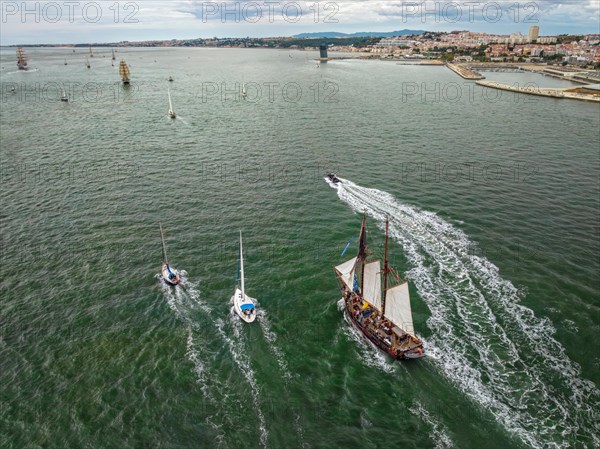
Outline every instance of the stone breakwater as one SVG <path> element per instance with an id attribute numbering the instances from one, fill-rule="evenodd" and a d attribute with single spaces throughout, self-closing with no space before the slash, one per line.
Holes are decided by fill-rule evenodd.
<path id="1" fill-rule="evenodd" d="M 543 88 L 536 86 L 513 86 L 506 84 L 492 81 L 482 80 L 478 80 L 476 84 L 487 87 L 526 94 L 541 96 L 564 99 L 572 99 L 586 101 L 600 102 L 600 95 L 592 93 L 585 93 L 580 90 L 582 89 L 564 88 Z"/>
<path id="2" fill-rule="evenodd" d="M 455 64 L 447 63 L 446 65 L 449 69 L 453 71 L 463 78 L 469 80 L 482 80 L 486 78 L 479 73 L 465 66 Z"/>

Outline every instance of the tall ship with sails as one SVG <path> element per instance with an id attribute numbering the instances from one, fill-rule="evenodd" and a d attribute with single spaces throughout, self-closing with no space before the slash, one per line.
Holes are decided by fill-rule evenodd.
<path id="1" fill-rule="evenodd" d="M 16 51 L 17 59 L 17 66 L 19 70 L 28 70 L 28 60 L 27 56 L 25 52 L 22 48 L 18 47 Z"/>
<path id="2" fill-rule="evenodd" d="M 129 68 L 126 62 L 122 59 L 120 62 L 119 69 L 119 73 L 124 84 L 127 85 L 130 83 L 130 73 Z"/>
<path id="3" fill-rule="evenodd" d="M 363 214 L 362 224 L 359 239 L 359 250 L 356 256 L 334 268 L 342 293 L 348 318 L 359 331 L 376 346 L 397 360 L 421 358 L 424 354 L 422 340 L 415 335 L 407 280 L 402 282 L 398 275 L 388 264 L 388 223 L 387 218 L 383 268 L 380 260 L 373 260 L 367 246 L 366 225 L 366 214 Z M 396 282 L 389 282 L 391 274 Z"/>

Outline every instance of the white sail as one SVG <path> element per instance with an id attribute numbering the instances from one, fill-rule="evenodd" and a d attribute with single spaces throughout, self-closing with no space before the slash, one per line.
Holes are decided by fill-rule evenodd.
<path id="1" fill-rule="evenodd" d="M 381 312 L 381 273 L 380 261 L 378 260 L 373 262 L 367 263 L 365 265 L 363 285 L 363 298 Z"/>
<path id="2" fill-rule="evenodd" d="M 173 109 L 170 93 L 170 90 L 168 90 L 169 107 L 169 111 L 168 114 L 173 117 L 175 117 L 175 113 Z"/>
<path id="3" fill-rule="evenodd" d="M 394 287 L 387 290 L 384 316 L 391 321 L 397 326 L 409 334 L 415 336 L 409 295 L 408 282 L 402 284 Z"/>
<path id="4" fill-rule="evenodd" d="M 164 240 L 163 230 L 162 229 L 162 225 L 159 223 L 160 232 L 162 245 L 163 253 L 163 259 L 164 263 L 168 265 L 168 261 L 166 252 L 166 248 Z"/>
<path id="5" fill-rule="evenodd" d="M 240 231 L 240 269 L 241 287 L 242 297 L 245 297 L 244 272 L 243 257 L 242 234 L 241 229 Z"/>
<path id="6" fill-rule="evenodd" d="M 335 267 L 335 268 L 345 285 L 351 290 L 353 289 L 353 281 L 357 257 L 355 257 L 343 263 Z"/>

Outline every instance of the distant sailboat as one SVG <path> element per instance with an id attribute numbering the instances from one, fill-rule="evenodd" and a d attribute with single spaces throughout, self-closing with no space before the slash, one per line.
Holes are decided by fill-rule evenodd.
<path id="1" fill-rule="evenodd" d="M 66 58 L 64 60 L 64 65 L 68 65 Z"/>
<path id="2" fill-rule="evenodd" d="M 243 98 L 246 98 L 247 96 L 247 92 L 246 85 L 247 84 L 243 83 L 242 88 L 242 92 L 241 94 Z"/>
<path id="3" fill-rule="evenodd" d="M 173 82 L 174 80 L 172 76 L 169 76 L 168 80 L 169 82 Z"/>
<path id="4" fill-rule="evenodd" d="M 65 90 L 63 89 L 62 91 L 61 102 L 68 102 L 69 100 L 67 95 L 66 94 Z"/>
<path id="5" fill-rule="evenodd" d="M 123 58 L 120 62 L 119 69 L 119 73 L 124 84 L 127 85 L 130 83 L 130 73 L 129 68 L 127 64 Z"/>
<path id="6" fill-rule="evenodd" d="M 22 48 L 17 48 L 16 52 L 17 56 L 17 66 L 19 70 L 28 70 L 28 60 L 27 56 L 25 52 Z"/>
<path id="7" fill-rule="evenodd" d="M 86 57 L 86 66 L 89 70 L 91 67 L 88 57 Z"/>
<path id="8" fill-rule="evenodd" d="M 176 117 L 176 114 L 174 110 L 173 109 L 170 93 L 169 89 L 168 91 L 169 107 L 168 116 L 173 119 L 177 118 Z"/>
<path id="9" fill-rule="evenodd" d="M 162 227 L 159 223 L 161 238 L 163 254 L 163 261 L 161 271 L 162 277 L 165 282 L 170 285 L 174 286 L 180 284 L 181 280 L 179 275 L 176 271 L 172 270 L 168 262 Z"/>
<path id="10" fill-rule="evenodd" d="M 115 61 L 116 57 L 115 58 L 115 53 L 114 49 L 110 49 L 112 50 L 112 61 Z"/>
<path id="11" fill-rule="evenodd" d="M 240 253 L 239 262 L 240 266 L 239 273 L 241 283 L 236 287 L 233 299 L 235 311 L 243 321 L 250 323 L 254 321 L 256 317 L 256 310 L 255 305 L 251 298 L 246 295 L 245 292 L 243 254 L 242 233 L 240 230 Z"/>
<path id="12" fill-rule="evenodd" d="M 92 58 L 94 57 L 91 45 L 89 48 L 89 57 Z"/>

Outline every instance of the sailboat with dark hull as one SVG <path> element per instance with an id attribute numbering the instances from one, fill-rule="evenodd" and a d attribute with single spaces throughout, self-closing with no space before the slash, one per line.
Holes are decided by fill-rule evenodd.
<path id="1" fill-rule="evenodd" d="M 401 281 L 398 275 L 388 264 L 388 223 L 386 219 L 386 232 L 383 267 L 380 260 L 373 260 L 367 246 L 366 229 L 366 214 L 364 214 L 359 239 L 359 248 L 357 256 L 339 265 L 334 267 L 342 293 L 347 315 L 351 324 L 376 346 L 397 360 L 421 358 L 424 354 L 422 340 L 415 335 L 407 281 Z M 393 275 L 396 281 L 393 286 L 388 287 L 390 275 Z"/>
<path id="2" fill-rule="evenodd" d="M 181 284 L 181 279 L 178 273 L 170 267 L 167 257 L 166 250 L 163 233 L 162 227 L 159 223 L 162 246 L 163 256 L 163 261 L 161 269 L 161 274 L 164 281 L 168 284 L 174 286 Z"/>
<path id="3" fill-rule="evenodd" d="M 130 72 L 129 67 L 123 58 L 120 62 L 119 67 L 119 73 L 121 77 L 122 81 L 124 85 L 129 85 L 130 83 Z"/>
<path id="4" fill-rule="evenodd" d="M 28 58 L 25 52 L 22 48 L 18 47 L 16 51 L 17 57 L 17 66 L 19 70 L 28 70 Z"/>

